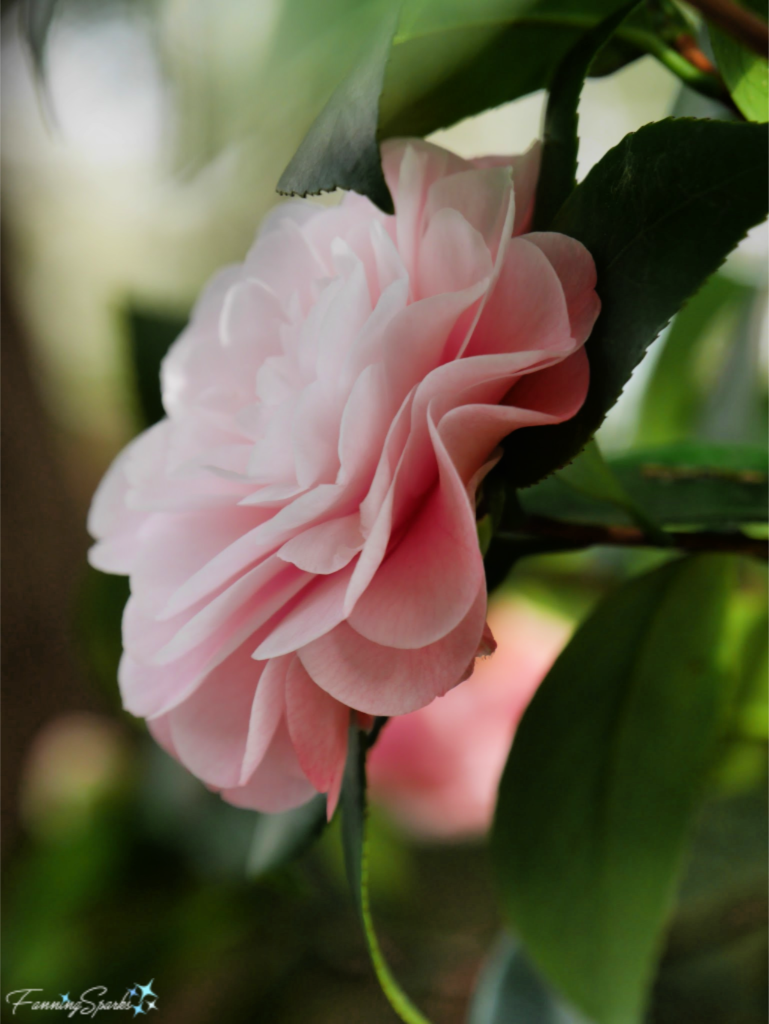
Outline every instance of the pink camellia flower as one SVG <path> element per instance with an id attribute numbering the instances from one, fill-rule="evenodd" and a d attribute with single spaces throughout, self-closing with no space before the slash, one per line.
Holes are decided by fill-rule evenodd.
<path id="1" fill-rule="evenodd" d="M 352 192 L 334 209 L 299 200 L 280 205 L 269 215 L 243 265 L 225 268 L 210 282 L 161 368 L 165 419 L 135 440 L 115 461 L 95 496 L 90 516 L 91 563 L 104 571 L 130 575 L 131 596 L 124 613 L 120 686 L 126 710 L 147 720 L 155 738 L 194 774 L 234 804 L 270 811 L 286 809 L 324 791 L 331 812 L 340 790 L 351 708 L 366 716 L 403 714 L 422 707 L 467 676 L 484 641 L 486 589 L 475 524 L 474 495 L 501 438 L 519 427 L 557 423 L 572 416 L 584 401 L 589 373 L 582 346 L 599 312 L 593 260 L 577 241 L 552 233 L 523 235 L 530 217 L 539 153 L 469 162 L 419 140 L 397 140 L 383 145 L 384 171 L 396 205 L 392 217 Z"/>
<path id="2" fill-rule="evenodd" d="M 498 786 L 516 727 L 533 694 L 564 645 L 570 631 L 569 623 L 521 600 L 506 597 L 491 603 L 488 620 L 498 645 L 494 656 L 478 663 L 471 679 L 421 710 L 389 720 L 368 757 L 368 778 L 372 800 L 385 806 L 402 825 L 420 838 L 457 839 L 483 834 L 491 824 Z"/>

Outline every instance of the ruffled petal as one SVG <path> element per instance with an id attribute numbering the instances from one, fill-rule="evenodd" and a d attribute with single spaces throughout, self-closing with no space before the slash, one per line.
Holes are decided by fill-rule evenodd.
<path id="1" fill-rule="evenodd" d="M 546 233 L 529 233 L 525 240 L 534 244 L 546 255 L 558 276 L 563 289 L 569 315 L 572 336 L 577 343 L 582 344 L 589 336 L 601 309 L 600 299 L 595 291 L 597 280 L 596 268 L 592 256 L 580 242 L 562 234 L 550 232 Z"/>
<path id="2" fill-rule="evenodd" d="M 233 805 L 268 813 L 276 813 L 294 808 L 310 800 L 317 792 L 301 770 L 284 717 L 277 728 L 267 751 L 262 760 L 245 785 L 222 789 L 221 797 Z"/>
<path id="3" fill-rule="evenodd" d="M 307 673 L 298 657 L 294 657 L 289 666 L 286 684 L 286 718 L 290 735 L 301 769 L 318 791 L 328 794 L 328 818 L 332 816 L 340 792 L 346 757 L 350 709 L 335 699 L 317 685 Z"/>
<path id="4" fill-rule="evenodd" d="M 222 787 L 237 785 L 240 781 L 248 734 L 249 718 L 255 692 L 264 666 L 251 660 L 248 646 L 243 646 L 210 674 L 197 690 L 169 713 L 170 733 L 174 748 L 181 763 L 207 784 Z"/>
<path id="5" fill-rule="evenodd" d="M 486 586 L 481 586 L 463 620 L 441 640 L 418 649 L 404 650 L 377 644 L 365 638 L 346 623 L 300 650 L 299 657 L 313 680 L 328 693 L 344 704 L 372 715 L 396 715 L 405 714 L 424 706 L 459 683 L 472 663 L 483 636 L 486 608 Z"/>

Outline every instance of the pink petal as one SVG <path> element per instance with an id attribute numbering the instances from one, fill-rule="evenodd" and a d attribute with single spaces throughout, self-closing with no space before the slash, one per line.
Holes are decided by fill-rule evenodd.
<path id="1" fill-rule="evenodd" d="M 380 363 L 366 367 L 355 382 L 344 408 L 339 430 L 338 453 L 340 468 L 336 483 L 346 483 L 372 472 L 384 444 L 392 419 L 392 401 L 384 368 Z"/>
<path id="2" fill-rule="evenodd" d="M 350 710 L 318 686 L 307 673 L 298 657 L 294 657 L 289 666 L 286 687 L 286 717 L 291 738 L 302 770 L 318 791 L 328 793 L 328 811 L 330 819 L 338 798 L 345 766 Z"/>
<path id="3" fill-rule="evenodd" d="M 483 578 L 483 567 L 477 541 L 474 510 L 437 434 L 432 435 L 440 473 L 439 483 L 419 509 L 399 544 L 381 565 L 366 591 L 361 596 L 349 617 L 350 625 L 369 640 L 387 646 L 408 649 L 423 647 L 443 638 L 464 618 L 476 595 Z"/>
<path id="4" fill-rule="evenodd" d="M 171 738 L 180 761 L 197 776 L 210 785 L 221 787 L 237 785 L 240 781 L 246 746 L 250 712 L 258 682 L 264 666 L 250 659 L 248 646 L 243 646 L 211 673 L 195 692 L 169 713 Z"/>
<path id="5" fill-rule="evenodd" d="M 233 805 L 257 810 L 266 813 L 275 813 L 293 808 L 306 802 L 316 795 L 316 791 L 300 768 L 284 718 L 278 726 L 265 756 L 245 785 L 224 789 L 220 796 Z"/>
<path id="6" fill-rule="evenodd" d="M 263 760 L 269 748 L 285 710 L 285 688 L 287 671 L 291 658 L 287 657 L 264 662 L 261 666 L 261 671 L 251 707 L 245 749 L 241 768 L 240 785 L 246 784 Z"/>
<path id="7" fill-rule="evenodd" d="M 329 521 L 310 528 L 286 543 L 277 553 L 278 558 L 293 564 L 305 572 L 324 575 L 333 573 L 345 567 L 364 545 L 360 530 L 360 517 L 358 512 L 349 516 Z"/>
<path id="8" fill-rule="evenodd" d="M 543 352 L 548 349 L 559 349 L 568 351 L 574 347 L 566 302 L 559 278 L 549 261 L 540 248 L 524 238 L 513 238 L 507 247 L 499 278 L 486 304 L 466 350 L 466 356 L 517 351 Z"/>
<path id="9" fill-rule="evenodd" d="M 344 704 L 373 715 L 400 715 L 421 708 L 459 683 L 477 651 L 483 636 L 486 608 L 486 590 L 482 584 L 465 618 L 442 639 L 419 649 L 403 650 L 373 643 L 359 634 L 347 623 L 340 624 L 336 629 L 301 649 L 298 655 L 312 679 L 328 693 Z"/>
<path id="10" fill-rule="evenodd" d="M 416 298 L 421 299 L 437 295 L 458 293 L 488 281 L 492 275 L 493 261 L 484 237 L 459 212 L 448 207 L 437 211 L 430 220 L 419 248 L 415 288 Z"/>
<path id="11" fill-rule="evenodd" d="M 474 168 L 439 179 L 429 189 L 424 218 L 429 224 L 437 211 L 446 208 L 457 211 L 474 230 L 480 234 L 492 259 L 497 252 L 507 221 L 508 208 L 513 201 L 513 188 L 510 169 L 506 167 L 483 169 Z"/>
<path id="12" fill-rule="evenodd" d="M 568 358 L 539 372 L 525 376 L 512 388 L 506 399 L 506 404 L 521 409 L 530 409 L 549 415 L 556 422 L 569 419 L 579 411 L 586 397 L 589 384 L 589 364 L 584 348 L 579 348 Z"/>
<path id="13" fill-rule="evenodd" d="M 271 557 L 245 574 L 210 601 L 174 634 L 173 638 L 152 656 L 152 662 L 157 665 L 168 664 L 180 658 L 215 635 L 223 639 L 236 630 L 242 635 L 244 621 L 249 632 L 255 632 L 286 605 L 294 596 L 310 583 L 312 576 L 287 565 L 282 559 Z"/>
<path id="14" fill-rule="evenodd" d="M 533 213 L 535 196 L 541 161 L 541 142 L 535 141 L 524 154 L 512 156 L 492 156 L 471 160 L 472 164 L 479 168 L 508 167 L 512 168 L 512 174 L 515 197 L 515 219 L 511 234 L 519 235 L 528 230 Z"/>
<path id="15" fill-rule="evenodd" d="M 306 590 L 292 609 L 261 643 L 253 653 L 253 657 L 261 660 L 291 653 L 334 628 L 344 617 L 344 598 L 353 569 L 352 565 L 329 576 L 319 577 Z"/>
<path id="16" fill-rule="evenodd" d="M 557 274 L 563 288 L 570 320 L 572 337 L 581 344 L 588 338 L 601 309 L 600 299 L 595 291 L 597 276 L 593 258 L 584 246 L 576 240 L 560 233 L 528 233 L 526 240 L 536 245 L 547 257 Z"/>

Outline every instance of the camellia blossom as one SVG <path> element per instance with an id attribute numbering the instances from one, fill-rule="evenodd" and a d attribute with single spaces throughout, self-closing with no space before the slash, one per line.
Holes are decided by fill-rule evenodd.
<path id="1" fill-rule="evenodd" d="M 473 501 L 500 439 L 517 428 L 557 423 L 576 414 L 586 395 L 589 367 L 582 347 L 599 312 L 593 260 L 581 244 L 557 233 L 527 234 L 539 161 L 536 147 L 521 157 L 467 161 L 419 140 L 394 140 L 383 145 L 383 165 L 396 210 L 392 217 L 352 192 L 334 209 L 296 199 L 270 213 L 244 263 L 224 269 L 206 286 L 187 327 L 165 358 L 160 379 L 166 417 L 121 452 L 96 493 L 89 519 L 94 567 L 130 576 L 131 596 L 125 609 L 119 682 L 125 709 L 146 719 L 155 738 L 187 768 L 232 803 L 267 811 L 288 809 L 323 791 L 331 813 L 341 786 L 351 708 L 365 725 L 370 716 L 407 714 L 431 702 L 470 674 L 476 654 L 494 645 L 485 629 L 486 593 Z"/>
<path id="2" fill-rule="evenodd" d="M 456 839 L 482 835 L 490 826 L 500 779 L 518 722 L 571 632 L 569 622 L 522 600 L 504 597 L 491 603 L 487 621 L 498 644 L 494 656 L 478 662 L 471 679 L 416 712 L 389 720 L 368 757 L 368 778 L 372 800 L 387 808 L 406 829 L 422 839 Z"/>

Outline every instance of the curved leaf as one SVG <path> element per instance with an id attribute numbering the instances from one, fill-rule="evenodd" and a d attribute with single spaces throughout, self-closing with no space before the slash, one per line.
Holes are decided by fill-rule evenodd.
<path id="1" fill-rule="evenodd" d="M 765 126 L 692 119 L 669 119 L 646 126 L 627 136 L 595 166 L 559 212 L 552 229 L 581 240 L 595 259 L 602 310 L 587 346 L 591 376 L 588 398 L 577 416 L 561 425 L 517 430 L 505 444 L 505 456 L 496 470 L 515 486 L 528 486 L 573 458 L 600 425 L 653 340 L 677 310 L 719 266 L 750 228 L 764 219 L 767 212 L 767 132 Z"/>
<path id="2" fill-rule="evenodd" d="M 578 151 L 578 107 L 583 85 L 590 67 L 598 53 L 633 9 L 638 6 L 639 0 L 632 0 L 587 32 L 568 53 L 555 72 L 550 88 L 545 117 L 541 167 L 537 186 L 533 230 L 547 230 L 553 218 L 576 186 Z"/>
<path id="3" fill-rule="evenodd" d="M 473 995 L 467 1024 L 510 1024 L 515 1021 L 524 1024 L 588 1024 L 585 1018 L 569 1007 L 551 991 L 527 958 L 521 947 L 507 933 L 503 933 L 486 962 Z"/>
<path id="4" fill-rule="evenodd" d="M 633 580 L 608 596 L 576 633 L 537 692 L 521 723 L 502 779 L 492 837 L 492 852 L 507 914 L 531 956 L 550 982 L 598 1024 L 635 1024 L 640 1020 L 660 943 L 661 931 L 673 897 L 689 826 L 724 714 L 727 694 L 717 660 L 725 606 L 727 563 L 725 559 L 708 556 L 672 562 Z"/>
<path id="5" fill-rule="evenodd" d="M 634 451 L 608 461 L 608 467 L 626 494 L 656 522 L 662 525 L 725 527 L 746 523 L 765 523 L 769 515 L 769 472 L 766 450 L 759 447 L 722 445 L 688 442 Z M 606 493 L 576 488 L 571 480 L 572 471 L 582 463 L 582 455 L 572 465 L 519 494 L 520 505 L 526 514 L 584 523 L 607 525 L 632 525 L 636 520 L 630 510 Z"/>
<path id="6" fill-rule="evenodd" d="M 734 102 L 744 116 L 751 120 L 762 122 L 769 120 L 769 66 L 766 59 L 747 49 L 733 38 L 709 24 L 709 34 L 718 68 L 724 79 Z M 747 6 L 762 17 L 766 18 L 766 4 L 759 0 L 748 0 Z"/>

